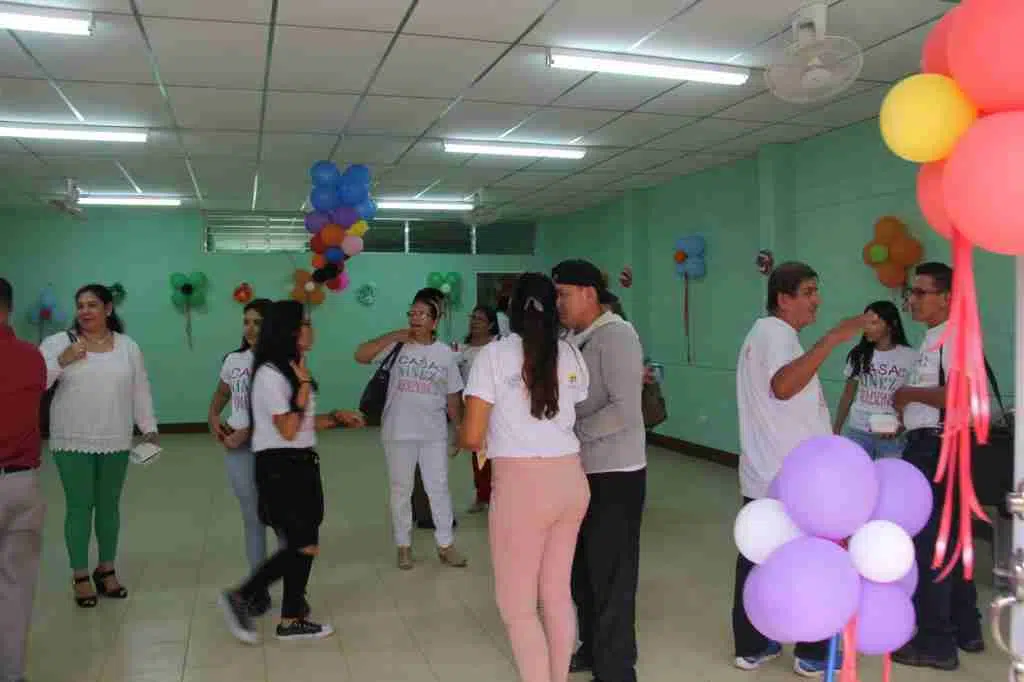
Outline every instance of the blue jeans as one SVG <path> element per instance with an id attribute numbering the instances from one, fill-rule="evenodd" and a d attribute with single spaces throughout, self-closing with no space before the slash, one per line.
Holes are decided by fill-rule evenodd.
<path id="1" fill-rule="evenodd" d="M 251 569 L 254 570 L 266 560 L 266 527 L 260 522 L 258 514 L 258 496 L 255 479 L 254 465 L 255 457 L 247 447 L 227 451 L 225 459 L 226 470 L 231 487 L 239 503 L 245 532 L 246 555 Z"/>
<path id="2" fill-rule="evenodd" d="M 904 437 L 894 438 L 888 438 L 872 433 L 851 428 L 847 428 L 842 435 L 859 444 L 869 455 L 874 460 L 885 458 L 898 458 L 902 456 L 905 445 Z"/>

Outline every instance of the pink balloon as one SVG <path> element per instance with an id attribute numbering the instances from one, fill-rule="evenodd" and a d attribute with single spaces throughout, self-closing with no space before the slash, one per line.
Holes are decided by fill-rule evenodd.
<path id="1" fill-rule="evenodd" d="M 345 291 L 349 287 L 350 283 L 350 277 L 346 271 L 342 271 L 337 278 L 337 284 L 338 282 L 337 291 L 340 292 Z"/>
<path id="2" fill-rule="evenodd" d="M 926 38 L 923 46 L 921 66 L 922 73 L 934 73 L 949 76 L 950 70 L 948 56 L 948 43 L 952 22 L 959 6 L 955 6 L 944 15 L 935 25 Z"/>
<path id="3" fill-rule="evenodd" d="M 1024 108 L 1024 3 L 1019 0 L 967 0 L 957 10 L 956 19 L 950 26 L 947 51 L 951 74 L 965 93 L 983 112 L 992 113 Z"/>
<path id="4" fill-rule="evenodd" d="M 1024 158 L 1024 112 L 1009 112 L 990 115 L 977 120 L 959 141 L 947 160 L 942 182 L 946 208 L 953 225 L 971 242 L 985 250 L 1007 255 L 1024 255 Z"/>
<path id="5" fill-rule="evenodd" d="M 921 211 L 929 225 L 939 234 L 946 239 L 950 239 L 952 235 L 952 225 L 946 208 L 943 190 L 943 174 L 946 164 L 945 160 L 921 165 L 917 176 L 917 200 Z"/>
<path id="6" fill-rule="evenodd" d="M 341 246 L 342 250 L 347 256 L 352 257 L 361 253 L 364 247 L 364 243 L 362 238 L 354 235 L 348 235 L 344 237 Z"/>

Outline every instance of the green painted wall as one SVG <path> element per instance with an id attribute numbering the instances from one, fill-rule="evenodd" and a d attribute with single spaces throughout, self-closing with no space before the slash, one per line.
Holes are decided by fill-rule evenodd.
<path id="1" fill-rule="evenodd" d="M 671 419 L 659 430 L 668 435 L 734 452 L 738 450 L 735 398 L 735 363 L 738 349 L 750 325 L 763 311 L 766 281 L 753 264 L 759 248 L 772 248 L 778 263 L 792 258 L 810 263 L 821 275 L 823 302 L 818 323 L 802 335 L 808 345 L 841 317 L 857 313 L 872 300 L 894 297 L 861 261 L 861 248 L 872 236 L 874 222 L 883 215 L 897 215 L 925 245 L 925 258 L 949 261 L 949 247 L 924 224 L 914 197 L 915 166 L 899 160 L 884 148 L 874 120 L 796 144 L 766 146 L 754 157 L 676 179 L 663 186 L 633 192 L 597 208 L 544 221 L 540 227 L 539 256 L 544 267 L 567 257 L 587 257 L 612 274 L 629 262 L 634 266 L 634 288 L 624 295 L 625 309 L 640 331 L 648 354 L 667 365 L 666 394 Z M 975 267 L 987 352 L 1006 392 L 1012 388 L 1013 260 L 978 252 Z M 690 284 L 691 325 L 694 364 L 687 364 L 682 319 L 682 281 L 675 275 L 672 254 L 677 237 L 700 233 L 707 238 L 708 276 Z M 842 354 L 835 354 L 823 368 L 822 377 L 833 407 L 842 388 Z M 915 345 L 924 332 L 905 314 L 904 321 Z"/>
<path id="2" fill-rule="evenodd" d="M 204 254 L 201 249 L 201 220 L 197 212 L 178 210 L 101 209 L 90 207 L 87 222 L 79 222 L 46 209 L 0 211 L 3 248 L 0 252 L 0 274 L 11 281 L 15 289 L 16 329 L 21 337 L 35 340 L 37 332 L 27 321 L 26 314 L 43 286 L 51 283 L 64 309 L 70 312 L 72 295 L 78 286 L 95 280 L 106 284 L 121 281 L 129 293 L 120 310 L 130 335 L 142 346 L 153 385 L 158 416 L 162 423 L 203 422 L 222 356 L 239 344 L 241 307 L 230 298 L 236 284 L 250 281 L 258 297 L 285 298 L 291 288 L 292 261 L 286 254 L 258 255 Z M 321 385 L 322 406 L 354 406 L 371 371 L 354 363 L 352 356 L 356 343 L 405 324 L 405 309 L 414 292 L 425 284 L 427 274 L 434 270 L 462 272 L 465 283 L 463 307 L 453 315 L 453 333 L 465 334 L 469 309 L 476 296 L 475 272 L 520 271 L 533 265 L 533 257 L 380 254 L 364 253 L 352 261 L 349 271 L 355 287 L 371 280 L 379 285 L 378 303 L 370 309 L 359 305 L 351 292 L 328 296 L 327 302 L 313 312 L 318 344 L 309 362 Z M 189 350 L 184 336 L 185 317 L 170 305 L 169 273 L 195 270 L 206 272 L 211 282 L 207 311 L 193 314 L 194 349 Z M 306 256 L 296 255 L 296 264 L 307 266 Z"/>

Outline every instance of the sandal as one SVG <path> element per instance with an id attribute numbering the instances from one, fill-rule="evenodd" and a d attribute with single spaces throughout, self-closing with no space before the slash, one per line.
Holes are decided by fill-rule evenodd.
<path id="1" fill-rule="evenodd" d="M 108 590 L 105 583 L 106 578 L 115 577 L 115 570 L 103 571 L 97 569 L 92 573 L 92 578 L 96 586 L 98 595 L 109 598 L 118 599 L 124 599 L 128 596 L 128 592 L 126 588 L 120 585 L 116 589 Z"/>
<path id="2" fill-rule="evenodd" d="M 98 601 L 96 594 L 85 596 L 80 596 L 76 593 L 74 597 L 76 604 L 81 608 L 92 608 L 96 606 Z M 87 574 L 86 576 L 76 577 L 73 578 L 73 586 L 76 585 L 90 582 L 90 578 Z"/>

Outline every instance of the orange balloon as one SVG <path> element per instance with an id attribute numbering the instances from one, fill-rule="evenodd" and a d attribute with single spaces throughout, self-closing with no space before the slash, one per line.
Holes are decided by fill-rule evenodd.
<path id="1" fill-rule="evenodd" d="M 300 269 L 295 271 L 294 276 L 294 281 L 300 290 L 304 284 L 312 280 L 312 276 L 310 272 L 305 270 Z"/>
<path id="2" fill-rule="evenodd" d="M 312 305 L 319 305 L 323 303 L 325 299 L 325 293 L 322 288 L 318 288 L 309 294 L 308 298 L 308 302 Z"/>
<path id="3" fill-rule="evenodd" d="M 906 266 L 910 266 L 915 265 L 920 262 L 923 255 L 923 248 L 920 242 L 905 234 L 893 242 L 890 246 L 890 261 Z"/>
<path id="4" fill-rule="evenodd" d="M 312 259 L 312 267 L 315 269 L 320 269 L 324 267 L 327 263 L 326 257 L 322 254 L 315 254 Z"/>
<path id="5" fill-rule="evenodd" d="M 899 288 L 905 285 L 907 273 L 905 267 L 901 264 L 889 261 L 875 268 L 879 281 L 885 286 L 891 288 Z"/>
<path id="6" fill-rule="evenodd" d="M 328 224 L 320 231 L 319 235 L 323 244 L 328 247 L 335 246 L 340 246 L 345 236 L 345 232 L 343 228 L 335 224 Z"/>
<path id="7" fill-rule="evenodd" d="M 681 250 L 677 250 L 674 255 L 674 259 L 677 264 L 681 264 L 685 262 L 687 258 L 687 254 Z"/>
<path id="8" fill-rule="evenodd" d="M 296 286 L 291 290 L 290 294 L 290 298 L 295 301 L 302 303 L 306 302 L 305 301 L 305 293 L 304 289 L 300 286 Z"/>
<path id="9" fill-rule="evenodd" d="M 884 216 L 877 221 L 875 225 L 875 241 L 885 244 L 889 244 L 900 236 L 905 233 L 905 224 L 900 220 L 892 216 Z"/>

